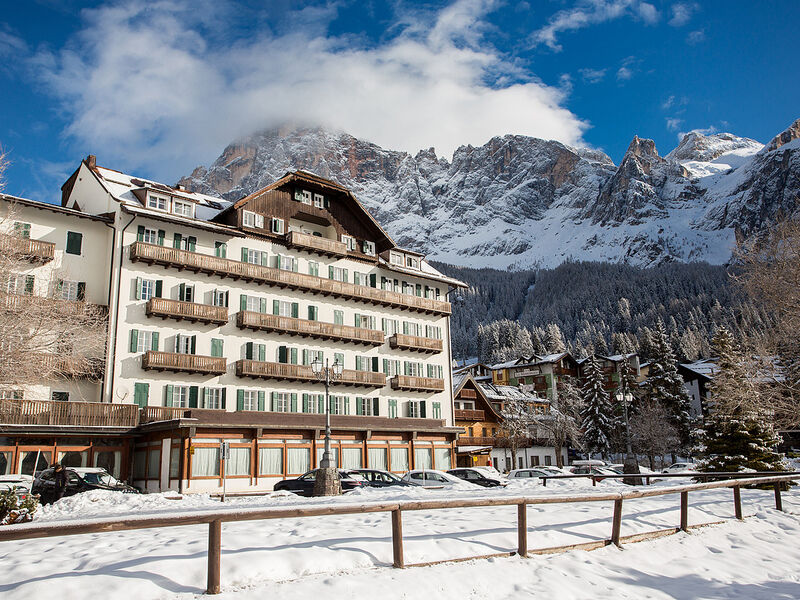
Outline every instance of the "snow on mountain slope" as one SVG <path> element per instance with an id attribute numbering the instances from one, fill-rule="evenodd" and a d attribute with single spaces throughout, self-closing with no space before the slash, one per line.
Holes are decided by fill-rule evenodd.
<path id="1" fill-rule="evenodd" d="M 571 148 L 557 142 L 514 135 L 493 138 L 481 147 L 461 146 L 449 160 L 438 157 L 433 147 L 412 155 L 385 149 L 342 132 L 313 128 L 283 127 L 262 132 L 232 143 L 208 169 L 200 167 L 179 182 L 196 191 L 234 200 L 265 186 L 292 169 L 308 169 L 350 188 L 399 244 L 427 253 L 430 258 L 461 265 L 506 268 L 553 267 L 570 258 L 622 262 L 645 266 L 670 261 L 706 261 L 720 265 L 728 260 L 737 232 L 750 233 L 769 225 L 781 213 L 794 213 L 800 188 L 800 120 L 766 145 L 726 133 L 708 135 L 688 133 L 674 150 L 662 158 L 651 140 L 635 137 L 618 167 L 600 151 Z"/>

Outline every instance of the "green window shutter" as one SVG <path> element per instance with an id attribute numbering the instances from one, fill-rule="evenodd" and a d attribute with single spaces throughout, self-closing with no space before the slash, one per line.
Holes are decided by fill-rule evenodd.
<path id="1" fill-rule="evenodd" d="M 179 286 L 179 300 L 184 301 L 186 300 L 186 284 L 182 282 Z"/>
<path id="2" fill-rule="evenodd" d="M 273 302 L 273 315 L 279 315 L 280 311 L 280 305 L 278 300 L 274 299 Z"/>
<path id="3" fill-rule="evenodd" d="M 271 405 L 270 410 L 274 412 L 276 411 L 276 394 L 275 392 L 271 392 Z"/>
<path id="4" fill-rule="evenodd" d="M 344 409 L 343 414 L 348 415 L 350 414 L 350 406 L 349 397 L 345 397 L 343 405 L 344 405 Z"/>
<path id="5" fill-rule="evenodd" d="M 180 233 L 176 233 L 174 234 L 173 243 L 173 248 L 180 248 L 182 239 L 182 237 Z"/>
<path id="6" fill-rule="evenodd" d="M 268 256 L 267 252 L 261 252 L 261 265 L 264 266 L 268 266 Z"/>
<path id="7" fill-rule="evenodd" d="M 263 412 L 265 409 L 265 391 L 261 390 L 257 392 L 257 396 L 258 410 Z"/>
<path id="8" fill-rule="evenodd" d="M 26 275 L 24 288 L 25 294 L 32 295 L 34 291 L 34 283 L 35 279 L 34 275 Z"/>
<path id="9" fill-rule="evenodd" d="M 309 359 L 308 350 L 304 348 L 302 352 L 302 364 L 306 366 L 310 365 Z"/>
<path id="10" fill-rule="evenodd" d="M 276 259 L 276 268 L 281 269 L 282 267 L 283 257 L 279 254 L 275 257 Z"/>
<path id="11" fill-rule="evenodd" d="M 248 256 L 248 249 L 244 246 L 241 250 L 241 262 L 247 262 Z"/>
<path id="12" fill-rule="evenodd" d="M 348 282 L 348 269 L 342 269 L 343 274 L 343 278 L 342 281 L 344 282 Z"/>
<path id="13" fill-rule="evenodd" d="M 334 324 L 342 325 L 344 320 L 343 311 L 339 310 L 334 310 Z"/>
<path id="14" fill-rule="evenodd" d="M 379 416 L 379 398 L 374 398 L 373 400 L 372 398 L 373 406 L 373 410 L 372 415 L 375 416 Z"/>
<path id="15" fill-rule="evenodd" d="M 279 346 L 278 351 L 278 362 L 281 363 L 287 363 L 287 347 L 285 346 Z"/>
<path id="16" fill-rule="evenodd" d="M 78 232 L 67 231 L 67 239 L 65 252 L 69 254 L 79 255 L 81 254 L 82 240 L 82 234 Z"/>
<path id="17" fill-rule="evenodd" d="M 135 298 L 136 300 L 140 300 L 142 296 L 142 279 L 141 277 L 137 277 L 135 283 Z"/>
<path id="18" fill-rule="evenodd" d="M 189 251 L 195 252 L 196 250 L 196 237 L 192 236 L 188 236 L 188 247 Z"/>
<path id="19" fill-rule="evenodd" d="M 336 353 L 334 354 L 335 362 L 339 361 L 337 362 L 340 364 L 344 367 L 344 354 L 342 353 Z"/>
<path id="20" fill-rule="evenodd" d="M 297 348 L 292 347 L 294 348 L 290 348 L 290 363 L 296 365 L 298 362 L 298 355 Z"/>
<path id="21" fill-rule="evenodd" d="M 383 358 L 383 372 L 385 375 L 389 375 L 389 363 L 388 359 Z"/>
<path id="22" fill-rule="evenodd" d="M 308 320 L 315 321 L 317 320 L 317 307 L 309 305 L 308 310 Z"/>
<path id="23" fill-rule="evenodd" d="M 265 314 L 267 311 L 267 302 L 266 298 L 261 298 L 260 301 L 260 313 Z"/>
<path id="24" fill-rule="evenodd" d="M 291 304 L 291 316 L 294 318 L 298 318 L 299 314 L 299 305 L 296 301 Z"/>
<path id="25" fill-rule="evenodd" d="M 159 332 L 155 331 L 151 334 L 151 350 L 156 351 L 158 351 L 159 345 Z"/>
<path id="26" fill-rule="evenodd" d="M 243 294 L 240 294 L 240 310 L 242 311 L 246 311 L 247 309 L 247 295 Z"/>
<path id="27" fill-rule="evenodd" d="M 137 229 L 137 241 L 139 242 L 143 242 L 144 238 L 145 228 L 143 225 L 139 225 Z"/>
<path id="28" fill-rule="evenodd" d="M 362 369 L 362 357 L 360 356 L 356 356 L 355 364 L 356 366 L 356 371 L 361 371 Z"/>
<path id="29" fill-rule="evenodd" d="M 292 271 L 294 272 L 298 272 L 299 261 L 296 258 L 293 262 L 292 267 Z"/>
<path id="30" fill-rule="evenodd" d="M 291 393 L 290 402 L 290 408 L 291 412 L 297 412 L 297 394 L 295 393 Z"/>
<path id="31" fill-rule="evenodd" d="M 211 357 L 223 357 L 223 339 L 211 339 Z"/>
<path id="32" fill-rule="evenodd" d="M 134 386 L 134 403 L 137 404 L 141 409 L 147 406 L 149 402 L 149 383 L 140 383 L 136 382 Z"/>
<path id="33" fill-rule="evenodd" d="M 437 419 L 441 419 L 441 403 L 439 402 L 434 402 L 433 405 L 433 417 Z"/>
<path id="34" fill-rule="evenodd" d="M 377 274 L 373 273 L 369 275 L 370 283 L 369 282 L 370 287 L 375 288 L 377 288 Z"/>
<path id="35" fill-rule="evenodd" d="M 191 338 L 190 349 L 190 353 L 194 355 L 195 353 L 196 355 L 196 335 L 192 335 Z"/>
<path id="36" fill-rule="evenodd" d="M 161 280 L 156 280 L 155 285 L 155 297 L 160 298 L 162 297 L 163 287 L 163 281 Z"/>
<path id="37" fill-rule="evenodd" d="M 426 406 L 427 402 L 425 401 L 420 401 L 419 404 L 420 409 L 420 413 L 419 413 L 421 418 L 426 418 Z"/>
<path id="38" fill-rule="evenodd" d="M 226 253 L 227 249 L 226 247 L 226 243 L 217 241 L 215 244 L 215 257 L 226 258 Z"/>
<path id="39" fill-rule="evenodd" d="M 329 279 L 334 279 L 334 268 L 333 266 L 329 266 Z"/>
<path id="40" fill-rule="evenodd" d="M 262 362 L 266 362 L 266 345 L 264 344 L 259 344 L 258 347 L 258 360 Z"/>
<path id="41" fill-rule="evenodd" d="M 130 352 L 138 352 L 138 330 L 132 329 L 130 332 Z"/>
<path id="42" fill-rule="evenodd" d="M 359 314 L 355 312 L 354 317 L 354 326 L 358 328 L 359 326 L 360 328 L 360 323 L 361 319 Z"/>
<path id="43" fill-rule="evenodd" d="M 173 407 L 173 401 L 174 385 L 165 385 L 165 406 L 169 407 Z"/>
<path id="44" fill-rule="evenodd" d="M 361 397 L 356 397 L 356 415 L 363 415 L 364 413 L 364 399 Z"/>
<path id="45" fill-rule="evenodd" d="M 189 408 L 198 408 L 198 386 L 191 386 L 189 390 Z"/>
<path id="46" fill-rule="evenodd" d="M 323 413 L 325 412 L 324 399 L 324 395 L 321 394 L 317 396 L 318 408 L 317 412 L 319 413 Z"/>
<path id="47" fill-rule="evenodd" d="M 202 400 L 202 404 L 199 408 L 207 408 L 208 406 L 208 388 L 203 387 Z"/>
<path id="48" fill-rule="evenodd" d="M 245 345 L 245 359 L 248 360 L 253 360 L 254 353 L 253 352 L 253 342 L 247 342 Z"/>
<path id="49" fill-rule="evenodd" d="M 304 413 L 308 413 L 309 411 L 309 394 L 307 393 L 303 393 L 302 396 L 302 412 Z"/>
<path id="50" fill-rule="evenodd" d="M 409 323 L 405 321 L 403 323 L 403 333 L 404 335 L 408 335 L 409 333 Z"/>
<path id="51" fill-rule="evenodd" d="M 163 246 L 164 244 L 165 239 L 165 235 L 166 235 L 164 230 L 158 230 L 157 235 L 157 244 Z"/>
<path id="52" fill-rule="evenodd" d="M 227 387 L 223 387 L 221 393 L 222 397 L 221 398 L 221 408 L 222 410 L 226 410 Z"/>
<path id="53" fill-rule="evenodd" d="M 377 357 L 373 357 L 372 360 L 372 372 L 376 372 L 375 373 L 379 372 L 379 358 Z"/>

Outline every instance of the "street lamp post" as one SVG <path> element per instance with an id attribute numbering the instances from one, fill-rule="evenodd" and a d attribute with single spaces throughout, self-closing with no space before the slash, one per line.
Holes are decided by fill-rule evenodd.
<path id="1" fill-rule="evenodd" d="M 632 449 L 628 410 L 628 402 L 632 399 L 633 395 L 627 388 L 627 382 L 626 373 L 620 373 L 620 388 L 617 394 L 617 399 L 622 402 L 623 407 L 625 431 L 626 453 L 623 466 L 623 474 L 640 474 L 639 465 Z M 642 481 L 641 478 L 628 478 L 624 481 L 632 485 L 641 485 Z"/>
<path id="2" fill-rule="evenodd" d="M 330 445 L 331 441 L 330 414 L 329 387 L 331 382 L 340 379 L 344 367 L 336 359 L 330 367 L 327 358 L 324 364 L 318 356 L 311 363 L 312 371 L 317 379 L 325 383 L 325 409 L 326 421 L 324 447 L 324 452 L 316 475 L 314 489 L 314 496 L 341 495 L 341 486 L 337 470 L 333 464 Z"/>

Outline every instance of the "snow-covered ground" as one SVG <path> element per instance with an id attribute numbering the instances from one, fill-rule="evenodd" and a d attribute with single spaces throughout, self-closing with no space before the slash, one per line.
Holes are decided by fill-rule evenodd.
<path id="1" fill-rule="evenodd" d="M 734 522 L 731 489 L 690 493 L 690 524 L 728 519 L 726 523 L 652 541 L 588 552 L 576 551 L 558 555 L 482 560 L 393 571 L 389 515 L 384 513 L 223 524 L 222 537 L 222 597 L 232 600 L 263 598 L 355 597 L 408 598 L 516 598 L 520 597 L 599 598 L 799 598 L 800 524 L 800 490 L 784 493 L 784 513 L 775 512 L 772 491 L 742 490 L 746 522 Z M 205 590 L 207 526 L 179 527 L 0 543 L 0 562 L 4 575 L 0 582 L 0 599 L 153 598 L 189 598 Z M 187 496 L 177 501 L 162 495 L 138 496 L 92 492 L 43 508 L 38 521 L 51 523 L 98 517 L 182 513 L 220 509 L 397 499 L 524 494 L 597 493 L 628 488 L 614 482 L 602 482 L 594 489 L 587 481 L 567 480 L 542 487 L 533 482 L 515 483 L 504 490 L 366 490 L 336 499 L 302 499 L 281 493 L 266 497 L 230 499 L 225 505 L 204 496 Z M 405 512 L 403 522 L 406 564 L 513 551 L 516 545 L 516 506 Z M 612 507 L 610 501 L 528 507 L 529 549 L 609 538 Z M 625 501 L 622 535 L 676 526 L 679 520 L 678 495 Z"/>

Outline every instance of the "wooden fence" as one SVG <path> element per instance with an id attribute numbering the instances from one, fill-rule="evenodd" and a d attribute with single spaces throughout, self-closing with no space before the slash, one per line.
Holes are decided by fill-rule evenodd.
<path id="1" fill-rule="evenodd" d="M 336 504 L 265 508 L 239 508 L 227 511 L 199 511 L 195 513 L 170 516 L 133 516 L 122 519 L 99 519 L 74 523 L 43 524 L 33 523 L 0 528 L 0 542 L 48 537 L 204 524 L 209 526 L 208 543 L 207 594 L 219 594 L 221 587 L 221 541 L 222 523 L 226 522 L 390 512 L 394 568 L 401 568 L 500 556 L 542 554 L 578 549 L 588 550 L 612 544 L 619 546 L 624 542 L 631 542 L 665 536 L 699 526 L 688 524 L 688 493 L 723 488 L 732 488 L 735 518 L 743 520 L 740 490 L 742 486 L 774 484 L 776 509 L 782 511 L 781 488 L 783 484 L 800 478 L 800 472 L 787 475 L 728 480 L 663 488 L 641 489 L 590 495 L 519 496 L 507 497 L 483 497 L 452 500 L 437 499 L 418 501 L 372 502 L 357 504 Z M 402 528 L 402 513 L 412 511 L 480 507 L 487 506 L 517 506 L 517 550 L 488 555 L 415 564 L 405 564 Z M 610 538 L 586 543 L 528 551 L 527 505 L 535 505 L 606 501 L 614 502 Z M 680 494 L 680 523 L 678 527 L 625 536 L 621 535 L 623 500 Z"/>

